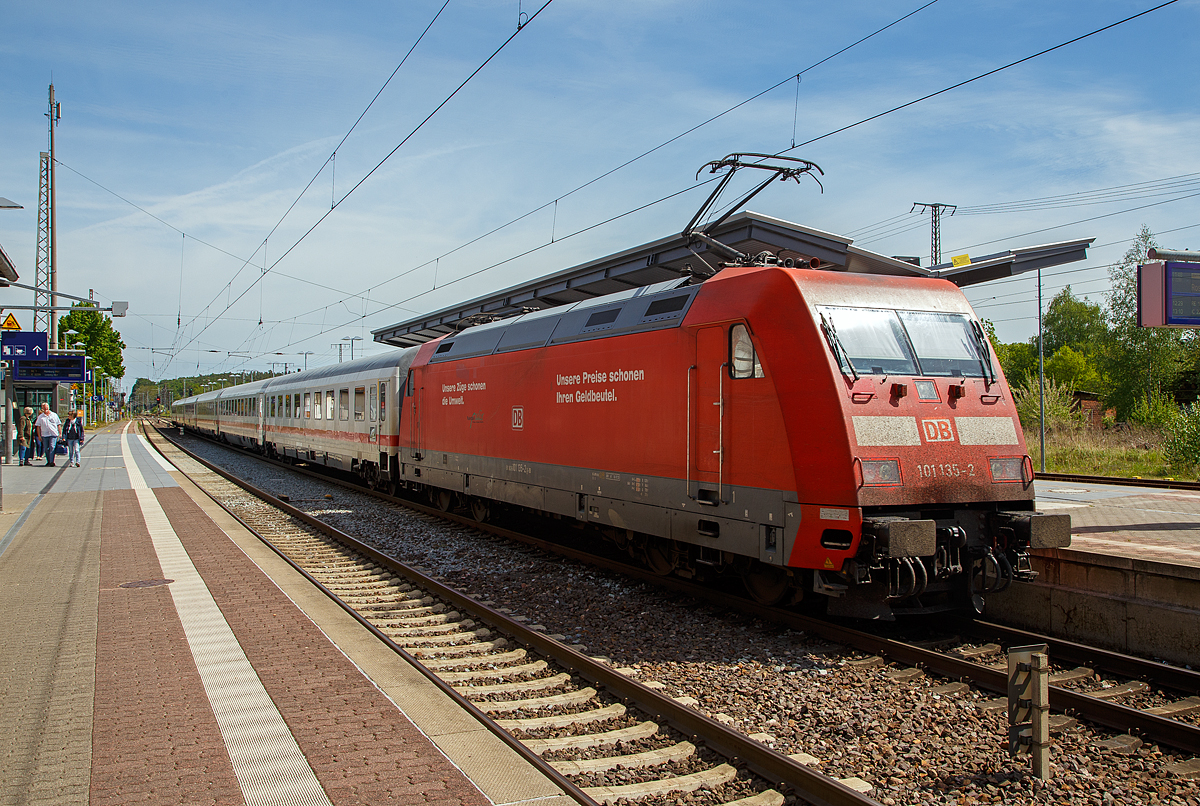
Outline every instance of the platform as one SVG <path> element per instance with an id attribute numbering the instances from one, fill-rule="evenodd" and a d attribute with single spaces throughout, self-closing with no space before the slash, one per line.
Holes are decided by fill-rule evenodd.
<path id="1" fill-rule="evenodd" d="M 1072 549 L 1083 552 L 1186 566 L 1200 567 L 1200 492 L 1099 484 L 1037 480 L 1035 484 L 1037 506 L 1040 511 L 1069 514 L 1072 519 Z"/>
<path id="2" fill-rule="evenodd" d="M 149 448 L 126 422 L 89 435 L 79 467 L 3 466 L 3 512 L 0 516 L 0 757 L 0 804 L 434 804 L 441 806 L 536 803 L 543 806 L 568 806 L 570 799 L 311 585 Z"/>

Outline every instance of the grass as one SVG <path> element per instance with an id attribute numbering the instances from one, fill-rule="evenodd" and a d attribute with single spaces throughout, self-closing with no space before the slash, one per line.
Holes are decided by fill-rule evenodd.
<path id="1" fill-rule="evenodd" d="M 1163 455 L 1161 448 L 1163 437 L 1161 430 L 1152 427 L 1123 424 L 1112 428 L 1067 427 L 1048 430 L 1046 437 L 1046 468 L 1047 472 L 1124 477 L 1163 478 L 1197 480 L 1196 466 L 1172 466 Z M 1039 434 L 1037 428 L 1024 430 L 1027 447 L 1036 467 L 1040 467 Z"/>

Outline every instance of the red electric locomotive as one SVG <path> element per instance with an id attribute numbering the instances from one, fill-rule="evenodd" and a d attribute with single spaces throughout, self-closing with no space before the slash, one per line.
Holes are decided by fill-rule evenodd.
<path id="1" fill-rule="evenodd" d="M 733 155 L 710 166 L 731 169 L 690 224 L 672 261 L 694 255 L 700 272 L 676 263 L 685 276 L 638 287 L 470 326 L 392 355 L 313 371 L 177 403 L 180 422 L 284 456 L 351 469 L 374 486 L 423 492 L 445 509 L 461 502 L 482 520 L 498 502 L 592 525 L 655 572 L 697 578 L 733 574 L 761 603 L 823 599 L 831 613 L 869 618 L 982 605 L 982 595 L 1031 575 L 1027 551 L 1070 544 L 1070 517 L 1034 511 L 1033 471 L 1011 395 L 984 331 L 959 288 L 948 280 L 872 273 L 872 267 L 896 273 L 909 264 L 858 250 L 869 273 L 817 270 L 824 259 L 743 254 L 715 238 L 721 219 L 700 230 L 695 225 L 738 167 L 770 167 L 767 183 L 820 171 L 809 162 L 762 165 L 762 155 Z M 1034 249 L 1019 257 L 1041 265 L 1078 259 L 1087 240 Z M 781 223 L 754 216 L 738 224 L 748 231 Z M 834 242 L 829 234 L 805 231 L 819 250 Z M 658 244 L 644 264 L 662 272 Z M 996 263 L 979 262 L 980 277 L 996 276 Z M 703 256 L 704 251 L 730 259 L 718 268 Z M 463 319 L 433 315 L 437 328 Z M 588 265 L 587 274 L 608 278 L 607 270 Z M 376 331 L 380 342 L 401 331 Z M 334 420 L 335 393 L 343 401 Z M 389 389 L 402 391 L 392 406 Z M 329 414 L 319 423 L 322 399 Z"/>
<path id="2" fill-rule="evenodd" d="M 398 460 L 404 481 L 465 496 L 482 513 L 488 501 L 510 502 L 596 524 L 656 571 L 692 576 L 724 571 L 739 574 L 754 597 L 769 603 L 816 593 L 828 597 L 832 612 L 863 616 L 946 608 L 1028 574 L 1027 548 L 1068 545 L 1069 518 L 1033 511 L 1032 469 L 1010 393 L 983 331 L 958 287 L 944 280 L 854 275 L 768 265 L 728 268 L 701 283 L 673 282 L 481 325 L 421 346 L 408 372 Z"/>

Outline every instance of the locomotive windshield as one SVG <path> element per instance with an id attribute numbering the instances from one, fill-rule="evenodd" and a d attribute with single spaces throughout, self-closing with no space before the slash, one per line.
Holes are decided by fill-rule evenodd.
<path id="1" fill-rule="evenodd" d="M 964 314 L 823 306 L 818 309 L 826 325 L 825 330 L 844 373 L 858 375 L 903 375 L 989 377 L 990 356 L 983 357 L 982 348 L 970 318 Z"/>

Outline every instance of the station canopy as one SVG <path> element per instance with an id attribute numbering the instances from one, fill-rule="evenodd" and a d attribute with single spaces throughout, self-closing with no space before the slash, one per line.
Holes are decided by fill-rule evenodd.
<path id="1" fill-rule="evenodd" d="M 375 341 L 400 347 L 416 345 L 460 330 L 481 318 L 503 318 L 531 310 L 544 309 L 680 278 L 687 263 L 699 271 L 705 268 L 688 248 L 682 235 L 674 235 L 519 285 L 373 331 Z M 852 239 L 749 211 L 733 215 L 711 232 L 712 237 L 745 254 L 754 255 L 765 251 L 800 262 L 814 258 L 820 260 L 819 270 L 899 276 L 944 278 L 962 287 L 1084 259 L 1092 238 L 1022 248 L 974 257 L 966 265 L 941 264 L 928 268 L 852 246 Z M 726 259 L 701 242 L 692 247 L 715 267 Z"/>

